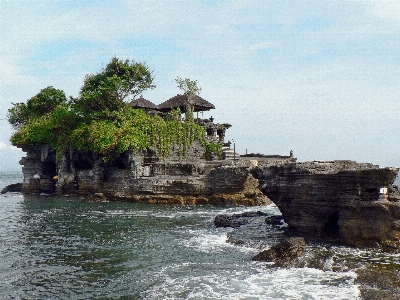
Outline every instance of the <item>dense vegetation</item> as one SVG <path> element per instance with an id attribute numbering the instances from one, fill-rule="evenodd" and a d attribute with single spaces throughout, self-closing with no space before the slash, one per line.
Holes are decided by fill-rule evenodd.
<path id="1" fill-rule="evenodd" d="M 45 88 L 25 103 L 16 103 L 8 111 L 8 120 L 15 130 L 11 140 L 13 145 L 27 145 L 48 144 L 59 152 L 70 147 L 79 150 L 90 150 L 104 155 L 104 160 L 111 160 L 127 150 L 141 150 L 152 149 L 161 157 L 167 157 L 172 145 L 178 145 L 182 156 L 195 139 L 201 141 L 206 151 L 220 153 L 222 146 L 204 141 L 204 128 L 194 123 L 190 107 L 183 122 L 178 111 L 173 111 L 163 117 L 157 116 L 151 117 L 142 110 L 134 109 L 123 100 L 132 99 L 139 95 L 145 90 L 155 88 L 151 72 L 145 64 L 127 60 L 123 61 L 113 57 L 108 65 L 96 74 L 91 74 L 86 76 L 78 98 L 66 98 L 64 91 L 49 87 Z"/>

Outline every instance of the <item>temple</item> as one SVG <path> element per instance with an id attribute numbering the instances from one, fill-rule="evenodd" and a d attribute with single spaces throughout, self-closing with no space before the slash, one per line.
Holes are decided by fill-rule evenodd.
<path id="1" fill-rule="evenodd" d="M 188 105 L 192 105 L 192 110 L 196 115 L 195 122 L 204 128 L 206 134 L 205 139 L 212 142 L 219 142 L 222 146 L 223 153 L 221 159 L 239 159 L 240 155 L 231 149 L 231 141 L 225 141 L 225 136 L 226 130 L 230 128 L 233 125 L 226 123 L 214 123 L 214 118 L 212 117 L 207 119 L 199 118 L 199 111 L 202 115 L 203 111 L 208 111 L 216 108 L 213 104 L 204 99 L 199 96 L 195 96 L 191 103 L 190 103 L 187 95 L 179 94 L 158 105 L 142 97 L 132 101 L 130 104 L 133 108 L 142 109 L 146 111 L 150 115 L 157 115 L 155 114 L 164 115 L 173 110 L 179 109 L 181 112 L 185 112 Z M 215 156 L 211 156 L 211 159 L 216 159 Z"/>
<path id="2" fill-rule="evenodd" d="M 195 116 L 194 121 L 205 129 L 205 140 L 220 143 L 223 151 L 222 155 L 205 155 L 206 143 L 196 140 L 186 147 L 184 156 L 177 145 L 170 145 L 170 156 L 160 158 L 152 148 L 140 151 L 127 150 L 111 161 L 105 161 L 102 155 L 93 151 L 68 148 L 58 153 L 47 144 L 19 145 L 27 154 L 20 162 L 24 177 L 22 191 L 27 194 L 40 193 L 57 193 L 61 195 L 80 195 L 95 201 L 120 200 L 153 203 L 232 205 L 264 205 L 273 202 L 277 205 L 291 232 L 311 240 L 337 243 L 362 247 L 378 247 L 385 251 L 400 251 L 400 191 L 393 183 L 398 173 L 399 168 L 380 168 L 371 164 L 361 164 L 350 161 L 315 162 L 297 162 L 291 150 L 289 156 L 269 155 L 250 153 L 239 156 L 225 139 L 225 131 L 232 126 L 226 123 L 215 123 L 212 117 L 207 119 L 199 118 L 199 113 L 213 109 L 214 105 L 199 97 L 190 102 L 185 95 L 176 95 L 158 106 L 142 97 L 130 103 L 133 107 L 143 109 L 150 115 L 166 115 L 173 109 L 184 111 L 189 103 Z"/>

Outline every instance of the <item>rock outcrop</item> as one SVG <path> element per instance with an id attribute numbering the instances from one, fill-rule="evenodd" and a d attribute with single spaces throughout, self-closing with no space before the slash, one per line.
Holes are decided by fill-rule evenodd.
<path id="1" fill-rule="evenodd" d="M 14 183 L 16 184 L 11 184 L 7 186 L 1 190 L 0 194 L 10 193 L 20 193 L 22 190 L 22 183 Z"/>
<path id="2" fill-rule="evenodd" d="M 238 161 L 221 160 L 207 161 L 202 158 L 203 150 L 200 144 L 195 142 L 184 157 L 180 157 L 178 149 L 171 148 L 172 154 L 168 159 L 161 160 L 151 151 L 134 153 L 127 151 L 110 163 L 106 163 L 100 155 L 91 152 L 68 149 L 63 153 L 57 153 L 46 145 L 23 148 L 27 155 L 22 161 L 24 178 L 22 193 L 57 193 L 63 195 L 82 195 L 94 200 L 119 200 L 156 203 L 235 205 L 264 205 L 270 203 L 270 199 L 278 206 L 285 221 L 293 234 L 312 240 L 334 242 L 364 247 L 381 247 L 386 250 L 400 250 L 400 191 L 392 184 L 398 173 L 397 168 L 380 168 L 371 164 L 361 164 L 350 161 L 316 162 L 297 163 L 293 157 L 277 158 L 260 157 L 257 161 L 247 157 Z M 379 193 L 382 187 L 389 192 L 380 198 Z"/>
<path id="3" fill-rule="evenodd" d="M 283 241 L 286 236 L 287 230 L 287 224 L 284 223 L 281 215 L 271 215 L 267 213 L 258 211 L 254 212 L 249 212 L 230 214 L 221 214 L 216 216 L 214 220 L 215 227 L 230 227 L 234 229 L 227 233 L 227 242 L 236 245 L 244 246 L 257 249 L 265 249 L 270 247 Z"/>
<path id="4" fill-rule="evenodd" d="M 291 265 L 300 257 L 305 253 L 305 249 L 306 245 L 303 237 L 291 237 L 271 247 L 270 248 L 259 253 L 252 258 L 252 260 L 257 261 L 272 262 L 279 266 L 283 267 L 287 267 Z"/>
<path id="5" fill-rule="evenodd" d="M 223 214 L 217 215 L 214 219 L 214 225 L 217 227 L 226 227 L 237 228 L 243 225 L 245 225 L 254 220 L 254 218 L 267 217 L 271 217 L 271 216 L 265 213 L 258 211 L 256 212 L 247 212 L 239 214 L 235 214 L 231 215 Z"/>
<path id="6" fill-rule="evenodd" d="M 276 266 L 287 267 L 294 265 L 298 260 L 298 258 L 304 254 L 306 245 L 303 237 L 287 237 L 287 229 L 282 217 L 278 215 L 271 215 L 267 213 L 258 211 L 254 212 L 247 212 L 236 214 L 221 214 L 216 216 L 213 224 L 217 227 L 228 227 L 235 228 L 228 235 L 227 242 L 237 245 L 250 247 L 258 249 L 268 248 L 251 258 L 256 261 L 273 262 Z"/>
<path id="7" fill-rule="evenodd" d="M 261 164 L 253 169 L 252 173 L 260 181 L 260 190 L 270 198 L 279 208 L 285 221 L 294 234 L 304 236 L 311 240 L 338 242 L 348 245 L 367 247 L 380 247 L 386 250 L 400 250 L 400 200 L 394 197 L 397 189 L 392 185 L 398 173 L 398 168 L 382 168 L 369 164 L 361 164 L 350 161 L 333 161 L 331 162 L 311 162 L 299 163 L 293 162 L 267 163 Z M 381 187 L 387 187 L 391 191 L 387 201 L 378 201 Z"/>
<path id="8" fill-rule="evenodd" d="M 111 162 L 105 163 L 101 155 L 92 152 L 69 149 L 57 156 L 54 150 L 45 145 L 22 149 L 28 154 L 20 162 L 23 166 L 24 181 L 22 191 L 26 193 L 57 193 L 63 195 L 82 195 L 94 200 L 118 200 L 157 203 L 235 205 L 264 205 L 271 202 L 258 188 L 258 181 L 247 170 L 251 163 L 245 161 L 234 165 L 232 161 L 221 160 L 217 161 L 207 161 L 201 157 L 203 150 L 200 143 L 195 142 L 184 157 L 180 156 L 178 149 L 171 148 L 171 157 L 161 160 L 151 151 L 134 153 L 127 151 Z"/>

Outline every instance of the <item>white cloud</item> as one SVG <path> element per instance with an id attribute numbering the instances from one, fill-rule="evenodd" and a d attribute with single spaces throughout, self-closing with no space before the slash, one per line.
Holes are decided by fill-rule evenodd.
<path id="1" fill-rule="evenodd" d="M 227 132 L 242 146 L 241 139 L 260 152 L 277 152 L 293 150 L 304 157 L 322 159 L 329 153 L 340 154 L 350 141 L 357 155 L 364 155 L 360 148 L 374 147 L 369 141 L 374 122 L 378 130 L 400 132 L 400 122 L 395 122 L 390 114 L 400 115 L 400 87 L 396 80 L 400 75 L 396 68 L 400 50 L 398 26 L 392 26 L 400 15 L 400 6 L 397 1 L 309 1 L 307 5 L 300 1 L 246 1 L 240 0 L 225 2 L 205 1 L 77 1 L 66 4 L 62 1 L 36 1 L 34 6 L 28 1 L 0 1 L 0 15 L 2 19 L 0 55 L 1 108 L 5 109 L 13 102 L 21 102 L 36 94 L 42 88 L 51 85 L 64 90 L 67 95 L 77 95 L 85 74 L 98 71 L 112 55 L 146 61 L 156 73 L 157 89 L 146 93 L 149 99 L 158 103 L 179 92 L 173 80 L 176 76 L 187 77 L 198 80 L 203 89 L 202 95 L 216 105 L 217 110 L 209 113 L 235 125 Z M 396 144 L 400 137 L 391 135 L 388 144 Z M 375 157 L 388 157 L 391 146 Z M 386 118 L 393 120 L 386 125 L 376 121 Z M 356 134 L 355 127 L 366 129 Z"/>
<path id="2" fill-rule="evenodd" d="M 396 0 L 376 0 L 374 1 L 368 1 L 367 4 L 369 6 L 369 10 L 371 13 L 376 15 L 382 18 L 390 20 L 394 20 L 400 22 L 400 2 Z"/>
<path id="3" fill-rule="evenodd" d="M 21 151 L 21 149 L 9 144 L 5 142 L 1 142 L 0 140 L 0 151 L 8 152 Z"/>
<path id="4" fill-rule="evenodd" d="M 251 44 L 249 48 L 250 50 L 254 50 L 256 51 L 269 49 L 274 48 L 279 45 L 277 44 L 279 43 L 268 41 L 267 42 L 263 42 L 252 44 Z"/>

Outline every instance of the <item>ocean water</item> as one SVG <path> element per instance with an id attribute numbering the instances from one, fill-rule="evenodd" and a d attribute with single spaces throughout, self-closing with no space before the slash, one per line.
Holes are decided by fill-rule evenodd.
<path id="1" fill-rule="evenodd" d="M 260 250 L 244 247 L 235 246 L 225 242 L 227 234 L 231 229 L 215 228 L 212 222 L 217 214 L 259 210 L 279 215 L 279 210 L 273 205 L 252 208 L 234 207 L 156 205 L 130 203 L 88 202 L 78 198 L 43 196 L 25 196 L 18 194 L 0 195 L 0 299 L 362 299 L 361 284 L 357 279 L 358 270 L 371 266 L 389 266 L 398 273 L 400 269 L 400 257 L 396 255 L 382 254 L 342 247 L 331 247 L 324 245 L 310 245 L 302 262 L 291 268 L 279 268 L 267 263 L 254 262 L 250 259 Z M 22 181 L 22 174 L 2 173 L 0 177 L 0 190 L 8 184 Z"/>

